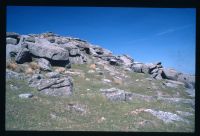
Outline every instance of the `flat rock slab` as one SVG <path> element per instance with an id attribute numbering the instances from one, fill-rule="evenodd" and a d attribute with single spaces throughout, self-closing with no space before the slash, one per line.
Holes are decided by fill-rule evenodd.
<path id="1" fill-rule="evenodd" d="M 108 98 L 109 100 L 114 101 L 125 101 L 125 92 L 126 91 L 115 88 L 111 88 L 109 89 L 100 89 L 100 92 Z"/>
<path id="2" fill-rule="evenodd" d="M 159 111 L 161 110 L 158 111 L 150 109 L 146 109 L 143 111 L 151 113 L 152 115 L 160 119 L 165 123 L 173 123 L 175 121 L 180 121 L 187 122 L 187 120 L 185 120 L 181 117 L 176 114 L 169 112 Z"/>

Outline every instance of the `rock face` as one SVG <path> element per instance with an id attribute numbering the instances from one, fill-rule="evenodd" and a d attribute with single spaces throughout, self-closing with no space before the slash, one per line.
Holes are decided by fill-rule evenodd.
<path id="1" fill-rule="evenodd" d="M 15 59 L 16 62 L 22 64 L 22 63 L 30 61 L 31 59 L 29 51 L 27 48 L 22 48 L 18 53 Z"/>
<path id="2" fill-rule="evenodd" d="M 51 60 L 55 60 L 68 61 L 69 59 L 69 52 L 65 50 L 62 48 L 54 46 L 43 45 L 33 44 L 28 44 L 28 48 L 31 54 L 33 54 L 35 56 L 42 58 L 46 58 Z"/>

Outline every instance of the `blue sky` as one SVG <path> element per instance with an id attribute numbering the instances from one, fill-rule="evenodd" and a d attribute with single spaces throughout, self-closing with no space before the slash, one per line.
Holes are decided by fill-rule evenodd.
<path id="1" fill-rule="evenodd" d="M 173 68 L 181 72 L 193 74 L 195 73 L 195 58 L 196 18 L 195 9 L 189 8 L 133 8 L 99 7 L 25 7 L 9 6 L 7 9 L 7 31 L 13 31 L 21 34 L 40 33 L 51 31 L 60 35 L 77 37 L 88 41 L 94 44 L 99 45 L 110 50 L 115 54 L 128 54 L 136 61 L 147 63 L 161 61 L 164 67 Z"/>

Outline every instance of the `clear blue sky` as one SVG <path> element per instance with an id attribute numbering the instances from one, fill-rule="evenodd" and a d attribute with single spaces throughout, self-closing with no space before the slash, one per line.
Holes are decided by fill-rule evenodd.
<path id="1" fill-rule="evenodd" d="M 9 6 L 7 9 L 7 31 L 13 31 L 21 34 L 40 33 L 51 31 L 60 35 L 77 37 L 111 50 L 115 54 L 128 54 L 136 61 L 147 63 L 148 62 L 152 62 L 161 61 L 164 67 L 174 68 L 182 72 L 193 74 L 195 73 L 195 44 L 196 18 L 195 9 L 189 8 L 135 8 L 93 7 L 25 7 Z"/>

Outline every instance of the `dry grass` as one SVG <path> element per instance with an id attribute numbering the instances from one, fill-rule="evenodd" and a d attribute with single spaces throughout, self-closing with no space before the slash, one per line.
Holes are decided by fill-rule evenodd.
<path id="1" fill-rule="evenodd" d="M 88 67 L 91 69 L 96 69 L 96 64 L 92 64 Z"/>
<path id="2" fill-rule="evenodd" d="M 31 62 L 29 65 L 31 69 L 35 70 L 40 68 L 38 64 L 35 62 Z"/>
<path id="3" fill-rule="evenodd" d="M 9 69 L 10 69 L 14 71 L 16 70 L 17 66 L 18 65 L 14 62 L 9 62 L 6 67 Z"/>
<path id="4" fill-rule="evenodd" d="M 113 83 L 117 85 L 122 85 L 123 83 L 122 79 L 117 78 L 113 77 L 112 80 Z"/>
<path id="5" fill-rule="evenodd" d="M 55 72 L 62 73 L 64 73 L 66 69 L 63 67 L 56 67 L 55 70 Z"/>
<path id="6" fill-rule="evenodd" d="M 31 74 L 32 75 L 34 73 L 32 68 L 26 68 L 25 70 L 25 74 Z"/>

